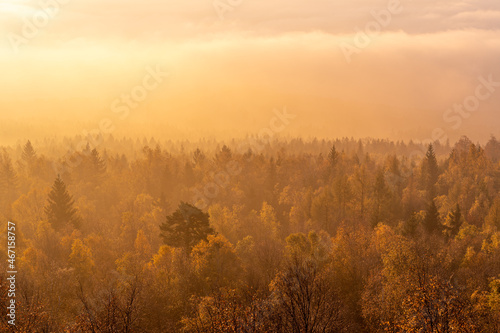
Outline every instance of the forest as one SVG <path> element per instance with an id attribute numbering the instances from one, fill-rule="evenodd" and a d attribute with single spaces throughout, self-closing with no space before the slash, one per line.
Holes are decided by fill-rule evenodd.
<path id="1" fill-rule="evenodd" d="M 106 137 L 97 146 L 78 136 L 63 139 L 25 140 L 14 145 L 0 147 L 0 221 L 2 244 L 7 244 L 8 221 L 16 224 L 16 326 L 8 324 L 8 246 L 0 246 L 0 332 L 92 332 L 97 333 L 154 332 L 440 332 L 500 332 L 500 143 L 494 136 L 485 144 L 476 143 L 465 137 L 451 144 L 437 141 L 430 144 L 365 138 L 318 139 L 284 138 L 258 143 L 249 139 L 182 141 Z"/>

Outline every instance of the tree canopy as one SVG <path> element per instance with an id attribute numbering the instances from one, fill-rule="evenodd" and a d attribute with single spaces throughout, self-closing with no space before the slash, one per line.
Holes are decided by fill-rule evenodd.
<path id="1" fill-rule="evenodd" d="M 74 202 L 73 198 L 69 193 L 63 180 L 58 176 L 55 180 L 51 190 L 48 196 L 47 204 L 45 207 L 45 212 L 49 221 L 54 229 L 59 230 L 70 224 L 71 224 L 75 227 L 79 227 L 79 220 L 77 216 L 77 210 L 74 206 Z"/>
<path id="2" fill-rule="evenodd" d="M 166 217 L 166 221 L 160 225 L 161 235 L 165 244 L 176 247 L 181 247 L 190 250 L 199 242 L 207 239 L 207 236 L 214 233 L 214 231 L 210 226 L 209 217 L 208 213 L 205 213 L 193 205 L 183 202 L 181 202 L 174 213 Z"/>

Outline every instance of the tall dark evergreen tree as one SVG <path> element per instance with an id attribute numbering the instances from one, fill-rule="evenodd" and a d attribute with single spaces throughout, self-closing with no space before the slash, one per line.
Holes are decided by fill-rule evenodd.
<path id="1" fill-rule="evenodd" d="M 74 207 L 74 200 L 67 190 L 66 186 L 60 176 L 58 175 L 48 196 L 48 201 L 45 207 L 45 212 L 51 225 L 55 230 L 59 230 L 72 223 L 74 227 L 79 227 L 79 219 L 77 216 L 77 211 Z"/>
<path id="2" fill-rule="evenodd" d="M 232 155 L 233 155 L 231 150 L 228 146 L 224 145 L 223 146 L 220 151 L 216 154 L 215 159 L 216 163 L 221 167 L 223 167 L 233 158 Z"/>
<path id="3" fill-rule="evenodd" d="M 17 176 L 12 164 L 12 161 L 9 155 L 5 151 L 0 157 L 0 184 L 5 190 L 14 191 L 17 189 L 17 180 L 18 182 Z"/>
<path id="4" fill-rule="evenodd" d="M 214 230 L 210 226 L 208 213 L 205 213 L 196 207 L 185 202 L 181 202 L 177 210 L 166 218 L 166 222 L 160 225 L 161 235 L 165 244 L 175 247 L 182 247 L 189 251 L 198 243 L 202 240 L 206 240 L 208 235 L 213 234 Z"/>
<path id="5" fill-rule="evenodd" d="M 23 148 L 22 157 L 22 158 L 25 163 L 29 166 L 31 164 L 33 164 L 36 158 L 36 152 L 33 147 L 29 139 Z"/>
<path id="6" fill-rule="evenodd" d="M 193 159 L 195 166 L 199 166 L 201 167 L 206 159 L 206 157 L 204 153 L 198 148 L 194 151 L 193 155 Z"/>
<path id="7" fill-rule="evenodd" d="M 190 161 L 186 161 L 185 165 L 184 166 L 183 178 L 184 183 L 188 186 L 193 186 L 196 180 L 195 177 L 195 173 L 193 169 L 192 163 Z"/>
<path id="8" fill-rule="evenodd" d="M 385 209 L 390 198 L 390 191 L 385 180 L 384 170 L 380 168 L 377 173 L 373 190 L 374 192 L 374 200 L 373 205 L 374 205 L 372 214 L 371 219 L 372 226 L 376 226 L 380 222 L 384 220 Z"/>
<path id="9" fill-rule="evenodd" d="M 451 236 L 455 236 L 458 232 L 460 228 L 462 222 L 461 221 L 461 213 L 459 204 L 457 203 L 454 210 L 450 211 L 447 216 L 445 221 L 446 227 L 448 231 Z"/>
<path id="10" fill-rule="evenodd" d="M 437 182 L 439 173 L 437 160 L 435 154 L 434 149 L 432 144 L 429 144 L 425 159 L 424 159 L 422 167 L 422 175 L 425 188 L 427 192 L 428 199 L 431 200 L 435 197 L 436 193 L 435 189 L 435 185 Z"/>
<path id="11" fill-rule="evenodd" d="M 434 201 L 432 199 L 426 211 L 424 222 L 424 226 L 425 230 L 429 233 L 433 233 L 439 231 L 441 231 L 441 226 L 439 213 Z"/>
<path id="12" fill-rule="evenodd" d="M 485 150 L 486 156 L 490 158 L 494 163 L 497 163 L 500 159 L 500 142 L 493 136 L 491 136 L 490 140 L 486 143 Z"/>
<path id="13" fill-rule="evenodd" d="M 90 166 L 92 169 L 93 176 L 94 180 L 101 180 L 102 177 L 106 171 L 106 164 L 104 160 L 101 157 L 98 151 L 94 148 L 91 152 L 89 157 L 90 161 Z"/>
<path id="14" fill-rule="evenodd" d="M 4 152 L 0 155 L 0 209 L 6 213 L 10 213 L 10 208 L 12 203 L 16 200 L 18 192 L 18 180 L 17 175 L 13 167 L 10 157 L 6 151 L 2 151 Z"/>
<path id="15" fill-rule="evenodd" d="M 332 168 L 333 168 L 336 166 L 338 159 L 339 155 L 337 151 L 336 150 L 335 145 L 332 145 L 332 147 L 329 152 L 328 157 L 328 159 Z"/>

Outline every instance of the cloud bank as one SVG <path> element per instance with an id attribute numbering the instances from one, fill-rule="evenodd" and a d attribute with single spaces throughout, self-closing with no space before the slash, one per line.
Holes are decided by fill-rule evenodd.
<path id="1" fill-rule="evenodd" d="M 221 16 L 211 1 L 156 1 L 116 0 L 61 1 L 58 8 L 50 6 L 51 1 L 11 1 L 0 4 L 0 57 L 1 119 L 18 123 L 20 118 L 37 119 L 38 123 L 71 122 L 71 132 L 105 118 L 115 119 L 118 134 L 145 133 L 167 135 L 162 128 L 175 128 L 171 133 L 194 133 L 198 135 L 240 135 L 257 131 L 267 123 L 273 109 L 285 106 L 298 116 L 286 131 L 290 135 L 349 136 L 374 136 L 427 139 L 435 128 L 441 128 L 452 140 L 465 133 L 478 140 L 485 140 L 491 134 L 499 134 L 500 87 L 464 118 L 453 107 L 475 93 L 480 77 L 500 81 L 500 3 L 496 1 L 371 1 L 363 0 L 323 1 L 276 1 L 248 0 L 223 2 L 228 6 Z M 147 67 L 160 65 L 171 73 L 168 82 L 149 94 L 125 121 L 120 121 L 111 106 L 114 100 L 141 82 Z M 18 53 L 13 51 L 11 35 L 22 36 L 26 23 L 50 9 L 54 10 L 48 23 L 39 28 L 36 36 L 19 45 Z M 462 117 L 461 125 L 455 129 L 449 115 Z M 356 49 L 347 57 L 342 45 L 350 45 Z"/>

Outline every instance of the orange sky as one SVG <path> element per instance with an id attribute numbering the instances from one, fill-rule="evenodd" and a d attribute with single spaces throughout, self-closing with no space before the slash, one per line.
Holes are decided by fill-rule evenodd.
<path id="1" fill-rule="evenodd" d="M 258 131 L 269 123 L 275 109 L 285 108 L 297 116 L 281 135 L 363 136 L 428 139 L 437 127 L 452 140 L 463 133 L 481 141 L 493 134 L 499 136 L 500 86 L 478 88 L 484 80 L 500 82 L 500 3 L 496 1 L 420 1 L 316 0 L 312 2 L 292 0 L 199 0 L 193 1 L 139 0 L 1 0 L 0 5 L 0 141 L 50 133 L 73 134 L 95 127 L 103 120 L 111 121 L 116 134 L 180 136 L 239 136 Z M 170 74 L 124 115 L 122 96 L 140 92 L 149 70 L 158 68 Z M 473 111 L 459 113 L 454 105 L 468 103 Z M 491 92 L 475 106 L 474 97 L 478 91 Z"/>

